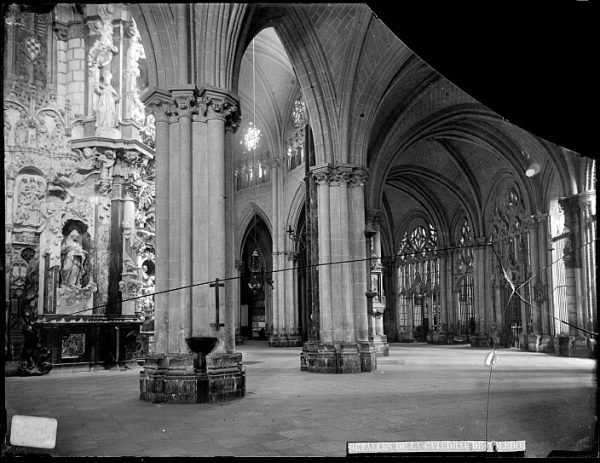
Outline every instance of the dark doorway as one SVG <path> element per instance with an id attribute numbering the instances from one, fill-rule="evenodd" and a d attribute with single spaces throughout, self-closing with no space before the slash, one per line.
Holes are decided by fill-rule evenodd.
<path id="1" fill-rule="evenodd" d="M 243 242 L 242 253 L 240 294 L 241 315 L 240 330 L 241 335 L 247 339 L 257 339 L 266 340 L 272 329 L 271 319 L 272 301 L 272 240 L 271 235 L 265 223 L 259 216 L 255 215 L 247 228 Z"/>

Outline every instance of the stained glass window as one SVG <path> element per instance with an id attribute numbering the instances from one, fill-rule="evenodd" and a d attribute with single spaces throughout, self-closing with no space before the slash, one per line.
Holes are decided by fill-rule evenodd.
<path id="1" fill-rule="evenodd" d="M 423 333 L 430 333 L 438 331 L 440 326 L 439 305 L 439 264 L 436 253 L 437 249 L 437 233 L 435 227 L 430 223 L 422 223 L 405 232 L 401 241 L 398 256 L 399 267 L 398 276 L 399 298 L 398 327 L 401 338 L 409 339 Z"/>

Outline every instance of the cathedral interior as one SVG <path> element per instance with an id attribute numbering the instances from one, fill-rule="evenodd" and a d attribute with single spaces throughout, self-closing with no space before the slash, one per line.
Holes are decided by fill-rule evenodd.
<path id="1" fill-rule="evenodd" d="M 568 357 L 594 358 L 598 333 L 596 290 L 596 165 L 591 153 L 578 153 L 524 130 L 475 99 L 422 60 L 365 4 L 58 3 L 47 6 L 5 5 L 3 59 L 5 226 L 5 359 L 19 364 L 20 375 L 41 371 L 40 355 L 53 371 L 102 368 L 126 364 L 140 365 L 140 400 L 183 403 L 222 401 L 245 396 L 245 363 L 235 346 L 262 340 L 269 349 L 300 347 L 297 370 L 318 374 L 372 373 L 394 343 L 460 344 Z"/>

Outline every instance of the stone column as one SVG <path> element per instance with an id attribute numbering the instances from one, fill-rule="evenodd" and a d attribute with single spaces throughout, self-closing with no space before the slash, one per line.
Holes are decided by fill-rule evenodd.
<path id="1" fill-rule="evenodd" d="M 192 209 L 192 198 L 193 194 L 192 177 L 192 113 L 195 108 L 196 90 L 193 85 L 184 85 L 170 89 L 174 102 L 173 113 L 177 116 L 178 124 L 178 133 L 176 138 L 179 150 L 179 159 L 178 172 L 172 172 L 174 187 L 172 194 L 178 188 L 178 193 L 174 199 L 178 201 L 179 213 L 179 219 L 170 224 L 178 229 L 176 233 L 179 237 L 178 242 L 171 245 L 179 246 L 177 259 L 172 259 L 172 264 L 178 266 L 179 276 L 177 287 L 182 288 L 173 295 L 181 315 L 181 329 L 185 337 L 192 337 L 193 325 L 193 306 L 191 294 L 192 274 L 192 234 L 193 230 Z M 181 352 L 187 350 L 187 345 L 179 346 Z"/>
<path id="2" fill-rule="evenodd" d="M 274 161 L 271 166 L 272 209 L 273 231 L 272 235 L 273 245 L 272 260 L 274 273 L 273 275 L 274 285 L 272 297 L 272 332 L 269 338 L 269 346 L 281 346 L 280 334 L 283 328 L 280 312 L 282 308 L 280 303 L 280 299 L 284 291 L 281 282 L 282 275 L 280 271 L 278 234 L 279 228 L 279 221 L 280 217 L 279 212 L 280 193 L 279 186 L 279 171 L 277 167 L 278 161 Z"/>
<path id="3" fill-rule="evenodd" d="M 351 259 L 349 237 L 348 196 L 347 185 L 352 167 L 340 166 L 332 172 L 330 179 L 330 201 L 329 208 L 330 214 L 331 262 L 341 262 L 343 263 L 331 265 L 332 323 L 334 341 L 354 342 L 351 277 L 351 263 L 345 263 Z"/>
<path id="4" fill-rule="evenodd" d="M 383 330 L 383 317 L 386 307 L 383 291 L 383 267 L 381 263 L 381 211 L 370 208 L 367 212 L 367 228 L 370 232 L 370 277 L 371 286 L 369 289 L 372 294 L 371 298 L 369 318 L 370 318 L 370 338 L 378 355 L 389 356 L 389 346 Z"/>
<path id="5" fill-rule="evenodd" d="M 286 270 L 284 273 L 285 289 L 285 313 L 287 333 L 287 342 L 288 346 L 293 347 L 301 346 L 302 344 L 301 339 L 298 333 L 298 310 L 296 302 L 297 288 L 296 270 L 294 268 L 294 263 L 293 259 L 285 258 L 284 262 Z"/>
<path id="6" fill-rule="evenodd" d="M 584 311 L 585 327 L 590 331 L 598 332 L 598 327 L 596 315 L 596 303 L 597 299 L 596 282 L 596 245 L 595 241 L 597 237 L 596 228 L 596 195 L 595 191 L 588 191 L 580 194 L 581 226 L 581 250 L 583 273 L 582 285 L 585 294 L 586 310 Z"/>
<path id="7" fill-rule="evenodd" d="M 353 171 L 349 184 L 350 205 L 349 209 L 350 221 L 349 219 L 350 238 L 352 243 L 351 250 L 353 259 L 357 261 L 352 263 L 352 277 L 353 285 L 352 290 L 354 327 L 356 340 L 360 342 L 368 342 L 368 325 L 367 302 L 365 294 L 368 290 L 367 281 L 367 267 L 368 269 L 365 234 L 364 186 L 367 179 L 367 174 L 365 170 L 357 169 Z"/>
<path id="8" fill-rule="evenodd" d="M 320 328 L 319 335 L 322 342 L 329 343 L 333 343 L 332 320 L 331 277 L 331 267 L 329 263 L 331 259 L 331 241 L 329 217 L 330 213 L 329 207 L 330 203 L 329 180 L 331 170 L 327 167 L 319 170 L 315 170 L 313 174 L 317 183 L 318 201 L 318 218 L 319 228 L 318 232 L 319 240 L 319 266 L 318 270 L 319 280 L 320 320 Z"/>
<path id="9" fill-rule="evenodd" d="M 135 315 L 136 299 L 130 300 L 139 294 L 138 289 L 139 279 L 136 260 L 137 255 L 133 249 L 132 244 L 136 237 L 135 216 L 135 206 L 134 201 L 127 188 L 124 184 L 121 191 L 122 219 L 122 237 L 121 242 L 123 257 L 121 281 L 119 285 L 122 297 L 121 306 L 121 315 Z"/>
<path id="10" fill-rule="evenodd" d="M 146 109 L 154 115 L 156 128 L 156 145 L 154 151 L 156 162 L 156 213 L 156 293 L 154 297 L 154 345 L 156 352 L 167 352 L 169 336 L 169 312 L 168 295 L 162 292 L 169 289 L 169 206 L 168 202 L 169 180 L 169 117 L 171 109 L 171 97 L 167 92 L 155 91 L 146 104 Z"/>
<path id="11" fill-rule="evenodd" d="M 581 225 L 581 220 L 579 198 L 575 196 L 564 198 L 559 198 L 559 204 L 564 212 L 566 231 L 568 235 L 563 257 L 566 271 L 567 299 L 567 304 L 569 328 L 569 336 L 578 336 L 579 330 L 575 327 L 582 326 L 583 319 L 581 294 L 578 291 L 577 283 L 581 276 L 581 243 L 580 235 Z"/>
<path id="12" fill-rule="evenodd" d="M 225 297 L 223 302 L 225 310 L 224 318 L 226 339 L 225 344 L 227 352 L 231 353 L 235 352 L 236 338 L 236 321 L 239 304 L 239 279 L 233 277 L 238 277 L 239 273 L 236 263 L 237 246 L 235 242 L 235 220 L 234 197 L 235 193 L 234 176 L 233 149 L 233 134 L 237 128 L 237 121 L 230 116 L 228 121 L 226 117 L 225 144 L 225 199 L 226 221 L 226 272 L 225 276 L 228 280 L 229 284 L 225 287 Z"/>
<path id="13" fill-rule="evenodd" d="M 474 301 L 475 311 L 474 315 L 476 319 L 476 330 L 479 334 L 479 338 L 475 339 L 475 344 L 482 347 L 487 345 L 487 334 L 489 323 L 489 318 L 487 312 L 487 308 L 485 304 L 485 284 L 486 280 L 485 261 L 485 249 L 486 237 L 479 237 L 474 240 L 473 244 L 478 244 L 473 250 L 473 267 Z"/>
<path id="14" fill-rule="evenodd" d="M 216 98 L 211 98 L 207 113 L 207 139 L 208 165 L 208 188 L 209 192 L 208 203 L 208 215 L 207 220 L 210 225 L 210 242 L 208 248 L 208 259 L 209 271 L 213 273 L 208 279 L 223 279 L 225 275 L 225 228 L 226 224 L 225 209 L 225 162 L 224 158 L 225 144 L 225 127 L 226 121 L 222 109 L 222 102 Z M 212 327 L 211 332 L 224 342 L 224 330 L 215 325 L 216 321 L 216 314 L 210 318 Z M 221 305 L 219 309 L 219 324 L 224 320 L 224 309 Z"/>
<path id="15" fill-rule="evenodd" d="M 318 187 L 318 261 L 320 318 L 320 340 L 305 342 L 301 358 L 301 370 L 322 373 L 350 373 L 376 370 L 375 350 L 368 338 L 366 301 L 367 285 L 366 259 L 355 266 L 357 257 L 366 255 L 364 236 L 364 194 L 363 189 L 364 173 L 362 169 L 346 165 L 339 166 L 334 169 L 327 165 L 310 169 Z"/>
<path id="16" fill-rule="evenodd" d="M 272 211 L 273 229 L 272 237 L 273 243 L 272 259 L 274 272 L 272 278 L 274 281 L 272 297 L 272 331 L 269 336 L 268 345 L 274 347 L 283 347 L 287 346 L 285 314 L 284 313 L 285 306 L 284 299 L 286 289 L 284 283 L 283 261 L 282 257 L 283 245 L 281 209 L 281 199 L 283 196 L 282 186 L 281 163 L 277 158 L 271 164 Z"/>

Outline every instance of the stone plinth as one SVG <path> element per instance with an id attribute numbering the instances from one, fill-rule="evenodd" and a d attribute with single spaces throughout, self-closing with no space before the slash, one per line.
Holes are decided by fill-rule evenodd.
<path id="1" fill-rule="evenodd" d="M 481 334 L 481 335 L 472 336 L 470 340 L 471 347 L 490 347 L 490 340 L 488 336 L 486 335 Z"/>
<path id="2" fill-rule="evenodd" d="M 269 347 L 300 347 L 304 344 L 300 335 L 281 334 L 283 335 L 273 335 L 269 336 L 268 343 Z"/>
<path id="3" fill-rule="evenodd" d="M 208 383 L 207 402 L 217 402 L 230 400 L 243 397 L 245 396 L 245 371 L 242 365 L 242 354 L 239 352 L 227 353 L 229 352 L 217 352 L 206 355 L 206 373 L 208 377 Z"/>
<path id="4" fill-rule="evenodd" d="M 359 342 L 358 345 L 362 372 L 368 372 L 373 371 L 377 369 L 377 357 L 375 347 L 369 342 Z"/>
<path id="5" fill-rule="evenodd" d="M 528 338 L 528 351 L 533 352 L 538 352 L 539 350 L 539 345 L 541 338 L 541 336 L 537 335 L 529 335 Z"/>
<path id="6" fill-rule="evenodd" d="M 595 350 L 595 340 L 584 336 L 577 336 L 570 340 L 569 356 L 573 357 L 586 358 L 594 358 Z"/>
<path id="7" fill-rule="evenodd" d="M 302 347 L 303 343 L 302 338 L 300 335 L 293 335 L 289 334 L 287 335 L 288 345 L 290 347 Z"/>
<path id="8" fill-rule="evenodd" d="M 554 347 L 554 339 L 552 336 L 544 335 L 542 335 L 538 345 L 538 352 L 549 353 L 553 353 L 555 352 Z"/>
<path id="9" fill-rule="evenodd" d="M 343 343 L 323 343 L 312 341 L 304 344 L 301 356 L 301 371 L 307 371 L 317 373 L 357 373 L 376 370 L 376 353 L 372 343 Z"/>
<path id="10" fill-rule="evenodd" d="M 146 358 L 144 365 L 144 371 L 140 373 L 140 399 L 154 403 L 178 403 L 182 404 L 226 401 L 245 396 L 245 372 L 242 365 L 242 353 L 217 352 L 206 355 L 203 371 L 194 367 L 196 355 L 192 353 L 186 354 L 170 354 L 156 355 Z"/>
<path id="11" fill-rule="evenodd" d="M 270 335 L 268 339 L 268 343 L 269 347 L 289 347 L 287 335 L 283 334 L 278 334 L 276 335 Z"/>
<path id="12" fill-rule="evenodd" d="M 195 354 L 168 354 L 150 356 L 145 359 L 144 366 L 144 371 L 140 373 L 140 399 L 154 403 L 198 403 L 198 380 L 194 366 Z"/>
<path id="13" fill-rule="evenodd" d="M 389 356 L 389 345 L 387 341 L 387 336 L 383 335 L 377 335 L 372 338 L 372 343 L 375 349 L 377 356 Z"/>

